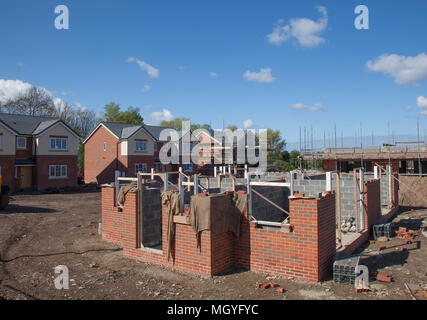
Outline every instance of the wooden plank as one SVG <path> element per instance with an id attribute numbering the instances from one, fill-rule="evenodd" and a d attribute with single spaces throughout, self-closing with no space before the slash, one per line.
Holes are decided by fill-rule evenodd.
<path id="1" fill-rule="evenodd" d="M 251 181 L 250 184 L 252 186 L 267 186 L 284 187 L 290 187 L 291 185 L 290 183 L 284 182 L 269 182 L 255 181 Z"/>

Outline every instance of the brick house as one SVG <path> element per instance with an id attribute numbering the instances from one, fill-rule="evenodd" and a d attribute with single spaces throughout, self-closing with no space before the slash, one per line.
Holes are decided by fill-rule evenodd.
<path id="1" fill-rule="evenodd" d="M 162 164 L 159 158 L 159 152 L 165 141 L 160 141 L 160 133 L 167 128 L 159 126 L 126 124 L 107 122 L 101 122 L 86 139 L 83 143 L 85 152 L 84 161 L 84 177 L 85 183 L 109 183 L 115 180 L 115 171 L 119 170 L 123 176 L 136 176 L 137 172 L 150 172 L 152 168 L 157 172 L 164 172 L 177 171 L 179 166 L 182 166 L 184 171 L 190 172 L 195 169 L 191 163 L 182 163 L 182 156 L 180 159 L 180 164 Z"/>
<path id="2" fill-rule="evenodd" d="M 354 168 L 363 167 L 367 172 L 372 172 L 376 163 L 384 167 L 390 163 L 393 172 L 397 172 L 401 174 L 416 174 L 418 173 L 423 174 L 427 173 L 427 146 L 414 146 L 406 145 L 402 146 L 386 145 L 379 147 L 347 148 L 327 148 L 322 155 L 322 160 L 323 170 L 330 171 L 339 170 L 343 172 L 351 172 Z"/>
<path id="3" fill-rule="evenodd" d="M 62 121 L 56 118 L 0 113 L 0 173 L 3 179 L 3 183 L 9 185 L 12 191 L 25 190 L 39 190 L 51 187 L 63 187 L 77 185 L 77 158 L 80 136 Z"/>

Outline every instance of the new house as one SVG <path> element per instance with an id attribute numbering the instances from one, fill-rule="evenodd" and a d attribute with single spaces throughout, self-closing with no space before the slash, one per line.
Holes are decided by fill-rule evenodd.
<path id="1" fill-rule="evenodd" d="M 160 149 L 166 141 L 160 141 L 160 135 L 163 130 L 168 128 L 150 125 L 140 125 L 106 122 L 101 122 L 86 139 L 83 143 L 85 152 L 84 163 L 84 177 L 85 183 L 109 183 L 115 180 L 115 171 L 119 171 L 122 176 L 135 176 L 139 172 L 150 172 L 152 168 L 157 172 L 164 172 L 177 171 L 180 165 L 184 171 L 190 172 L 195 169 L 191 163 L 183 163 L 181 156 L 178 164 L 164 164 L 160 161 L 159 154 Z"/>
<path id="2" fill-rule="evenodd" d="M 4 184 L 8 184 L 12 191 L 32 189 L 39 190 L 54 187 L 64 187 L 77 185 L 77 159 L 80 136 L 62 121 L 56 118 L 0 113 L 0 172 Z"/>

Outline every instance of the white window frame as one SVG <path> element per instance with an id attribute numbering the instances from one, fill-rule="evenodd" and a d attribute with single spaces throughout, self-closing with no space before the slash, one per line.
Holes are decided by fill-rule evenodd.
<path id="1" fill-rule="evenodd" d="M 17 142 L 15 143 L 17 143 L 16 147 L 17 149 L 21 149 L 23 150 L 27 149 L 27 138 L 25 137 L 17 137 Z M 20 140 L 24 140 L 24 146 L 22 147 L 19 146 L 19 142 Z"/>
<path id="2" fill-rule="evenodd" d="M 146 173 L 147 173 L 147 163 L 135 163 L 135 174 L 136 176 L 139 172 Z M 141 169 L 143 170 L 138 170 L 138 166 L 144 167 Z"/>
<path id="3" fill-rule="evenodd" d="M 147 152 L 147 141 L 135 141 L 135 151 L 138 152 Z M 144 147 L 146 148 L 139 150 L 138 148 L 138 143 L 140 143 L 146 146 Z"/>
<path id="4" fill-rule="evenodd" d="M 67 151 L 68 149 L 68 138 L 59 138 L 51 137 L 50 140 L 50 145 L 49 150 L 54 151 Z M 52 143 L 53 139 L 55 142 L 55 148 L 52 148 Z M 58 143 L 57 145 L 58 139 L 60 142 L 60 148 L 57 148 Z M 63 141 L 65 141 L 65 148 L 63 148 Z"/>
<path id="5" fill-rule="evenodd" d="M 61 179 L 68 178 L 68 169 L 67 165 L 49 165 L 49 179 Z M 54 171 L 54 175 L 52 175 L 52 168 Z M 59 175 L 57 175 L 58 170 L 59 168 Z M 64 173 L 65 170 L 65 175 Z"/>

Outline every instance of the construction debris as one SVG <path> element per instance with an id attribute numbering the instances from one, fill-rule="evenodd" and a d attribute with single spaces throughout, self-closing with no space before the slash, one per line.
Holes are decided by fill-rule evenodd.
<path id="1" fill-rule="evenodd" d="M 389 275 L 384 274 L 382 273 L 378 273 L 377 276 L 377 280 L 383 282 L 392 282 L 393 280 L 393 278 Z"/>
<path id="2" fill-rule="evenodd" d="M 369 292 L 370 290 L 370 289 L 365 283 L 363 280 L 360 280 L 359 284 L 356 286 L 355 287 L 355 291 L 356 293 L 365 292 Z"/>
<path id="3" fill-rule="evenodd" d="M 341 230 L 343 233 L 352 232 L 356 232 L 355 218 L 351 217 L 346 219 L 345 219 L 344 223 L 341 226 Z"/>

